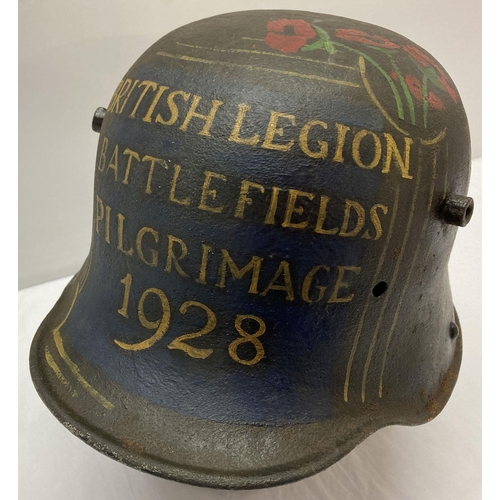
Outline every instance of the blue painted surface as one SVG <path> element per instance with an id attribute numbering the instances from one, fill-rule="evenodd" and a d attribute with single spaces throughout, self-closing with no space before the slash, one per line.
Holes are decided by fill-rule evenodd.
<path id="1" fill-rule="evenodd" d="M 205 169 L 228 176 L 228 182 L 220 184 L 220 199 L 243 179 L 284 189 L 291 188 L 330 196 L 339 208 L 347 197 L 362 203 L 367 211 L 376 200 L 379 176 L 348 163 L 337 165 L 328 160 L 315 160 L 293 151 L 285 153 L 231 143 L 227 141 L 239 101 L 255 105 L 259 132 L 264 131 L 269 116 L 258 109 L 279 109 L 284 112 L 293 112 L 294 96 L 267 92 L 268 102 L 254 103 L 250 100 L 256 86 L 233 76 L 224 79 L 224 88 L 230 88 L 230 97 L 220 96 L 220 82 L 206 80 L 204 88 L 190 86 L 184 70 L 172 68 L 163 84 L 205 96 L 221 98 L 225 103 L 212 129 L 212 138 L 181 132 L 177 126 L 167 127 L 130 119 L 125 116 L 113 116 L 111 124 L 102 131 L 109 139 L 108 158 L 119 136 L 120 155 L 125 147 L 168 160 L 169 170 L 159 170 L 153 179 L 151 196 L 144 193 L 148 167 L 132 170 L 128 186 L 121 182 L 127 159 L 120 157 L 120 181 L 114 182 L 113 172 L 97 173 L 96 193 L 112 210 L 111 244 L 105 243 L 102 233 L 95 235 L 94 253 L 88 283 L 81 293 L 63 332 L 73 348 L 113 381 L 128 391 L 149 401 L 197 417 L 229 422 L 275 425 L 319 421 L 332 417 L 335 357 L 345 329 L 348 304 L 306 304 L 300 297 L 300 285 L 307 272 L 315 265 L 330 265 L 328 294 L 332 291 L 337 266 L 359 266 L 366 240 L 316 234 L 311 229 L 300 230 L 264 225 L 256 207 L 248 208 L 244 220 L 234 218 L 229 209 L 218 215 L 196 209 Z M 264 258 L 258 286 L 260 292 L 270 281 L 282 260 L 289 261 L 294 281 L 295 301 L 287 301 L 283 292 L 271 291 L 264 297 L 248 293 L 249 275 L 235 281 L 228 272 L 225 289 L 215 287 L 221 248 L 227 249 L 240 268 L 255 254 Z M 137 306 L 141 293 L 148 287 L 159 287 L 168 297 L 172 314 L 169 328 L 163 339 L 149 349 L 135 352 L 123 351 L 112 339 L 133 343 L 146 339 L 154 332 L 143 328 L 137 318 Z M 327 101 L 307 95 L 307 119 L 322 119 L 332 124 L 337 121 L 373 130 L 382 129 L 382 117 L 370 107 L 359 107 L 359 113 L 353 113 L 354 103 L 337 99 Z M 242 365 L 229 357 L 228 344 L 240 337 L 233 326 L 237 314 L 255 314 L 265 321 L 268 330 L 259 339 L 265 348 L 265 357 L 253 366 Z M 158 267 L 150 268 L 135 255 L 128 257 L 116 249 L 116 212 L 125 215 L 126 249 L 132 244 L 139 229 L 147 225 L 160 233 Z M 205 359 L 193 359 L 180 350 L 169 350 L 167 346 L 174 338 L 200 329 L 206 322 L 205 312 L 195 308 L 182 315 L 178 308 L 187 300 L 196 300 L 211 308 L 217 316 L 217 327 L 204 337 L 186 342 L 193 346 L 213 349 L 213 354 Z M 181 264 L 190 277 L 164 271 L 168 235 L 182 238 L 190 252 Z M 167 201 L 170 182 L 176 162 L 182 166 L 178 195 L 192 197 L 192 207 L 186 207 Z M 196 282 L 203 242 L 215 249 L 207 270 L 207 286 Z M 116 312 L 122 306 L 124 286 L 120 282 L 129 272 L 133 277 L 128 320 Z M 160 301 L 150 300 L 147 311 L 151 320 L 158 318 Z M 151 68 L 146 67 L 131 78 L 151 77 Z M 254 351 L 240 348 L 239 355 L 252 357 Z M 336 222 L 340 223 L 343 210 L 339 210 Z"/>

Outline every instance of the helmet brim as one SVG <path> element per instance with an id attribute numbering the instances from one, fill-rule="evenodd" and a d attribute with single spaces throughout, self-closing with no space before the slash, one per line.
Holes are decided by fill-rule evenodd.
<path id="1" fill-rule="evenodd" d="M 192 417 L 161 407 L 127 392 L 104 376 L 99 370 L 73 350 L 57 327 L 66 312 L 81 278 L 80 272 L 67 286 L 61 297 L 38 330 L 32 343 L 30 355 L 30 370 L 35 387 L 45 404 L 67 429 L 98 451 L 133 468 L 165 478 L 200 486 L 229 489 L 248 489 L 275 486 L 295 481 L 313 475 L 335 463 L 376 430 L 391 424 L 414 425 L 424 423 L 430 419 L 428 414 L 412 415 L 396 420 L 388 415 L 406 414 L 383 406 L 377 408 L 372 405 L 362 414 L 349 411 L 350 405 L 340 405 L 341 410 L 332 419 L 309 424 L 274 426 L 233 424 Z M 445 405 L 453 388 L 449 385 L 434 396 L 433 418 Z M 461 336 L 459 334 L 453 362 L 449 370 L 458 373 L 462 350 Z"/>

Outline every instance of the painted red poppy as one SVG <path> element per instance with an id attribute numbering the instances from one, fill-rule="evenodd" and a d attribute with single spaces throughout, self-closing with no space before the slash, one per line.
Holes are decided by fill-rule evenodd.
<path id="1" fill-rule="evenodd" d="M 432 91 L 428 93 L 427 100 L 429 104 L 430 107 L 438 110 L 442 110 L 444 109 L 444 105 L 440 98 L 435 94 Z"/>
<path id="2" fill-rule="evenodd" d="M 390 76 L 393 80 L 398 81 L 399 81 L 399 78 L 396 72 L 393 70 L 392 72 L 391 70 Z"/>
<path id="3" fill-rule="evenodd" d="M 400 47 L 391 41 L 383 37 L 376 35 L 372 35 L 360 30 L 354 29 L 336 29 L 336 36 L 345 40 L 359 42 L 364 44 L 369 45 L 391 49 L 396 49 Z"/>
<path id="4" fill-rule="evenodd" d="M 437 79 L 445 88 L 447 92 L 453 101 L 456 103 L 458 102 L 458 95 L 456 91 L 451 87 L 445 74 L 441 71 L 439 77 L 438 75 Z"/>
<path id="5" fill-rule="evenodd" d="M 270 21 L 267 25 L 267 34 L 264 41 L 270 47 L 285 53 L 295 53 L 306 44 L 308 39 L 315 38 L 317 34 L 310 24 L 305 21 L 301 20 L 279 19 L 279 20 Z"/>
<path id="6" fill-rule="evenodd" d="M 431 66 L 436 67 L 435 61 L 426 54 L 416 47 L 412 46 L 402 46 L 403 50 L 409 54 L 414 59 L 420 64 L 424 67 L 428 67 Z"/>
<path id="7" fill-rule="evenodd" d="M 409 74 L 405 76 L 405 81 L 408 88 L 413 97 L 414 97 L 418 100 L 422 100 L 423 96 L 422 91 L 422 86 L 420 81 L 412 75 Z"/>
<path id="8" fill-rule="evenodd" d="M 454 102 L 457 103 L 458 101 L 458 96 L 456 91 L 452 87 L 447 76 L 437 62 L 419 49 L 413 46 L 402 46 L 403 50 L 406 52 L 421 65 L 426 68 L 431 66 L 438 72 L 437 80 L 442 84 L 446 91 Z"/>

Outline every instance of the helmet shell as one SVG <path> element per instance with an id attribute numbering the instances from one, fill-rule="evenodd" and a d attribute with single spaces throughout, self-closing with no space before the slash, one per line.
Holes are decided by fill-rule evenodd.
<path id="1" fill-rule="evenodd" d="M 456 231 L 441 215 L 449 195 L 465 196 L 469 180 L 470 142 L 466 115 L 452 79 L 432 56 L 409 40 L 383 28 L 344 18 L 306 12 L 265 10 L 226 14 L 192 23 L 164 36 L 141 56 L 119 83 L 102 121 L 96 163 L 93 238 L 89 257 L 40 327 L 32 345 L 31 368 L 36 387 L 48 407 L 71 431 L 99 450 L 133 467 L 175 480 L 221 488 L 252 488 L 279 484 L 310 475 L 334 463 L 375 430 L 390 424 L 419 425 L 437 416 L 449 398 L 459 371 L 462 348 L 459 322 L 452 303 L 447 266 Z"/>

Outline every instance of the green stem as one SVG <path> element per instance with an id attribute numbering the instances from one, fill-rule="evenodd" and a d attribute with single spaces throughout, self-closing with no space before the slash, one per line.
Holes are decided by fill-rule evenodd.
<path id="1" fill-rule="evenodd" d="M 416 121 L 415 114 L 414 102 L 408 87 L 402 74 L 399 68 L 390 51 L 386 49 L 379 47 L 373 47 L 371 48 L 376 49 L 386 54 L 394 70 L 397 75 L 402 88 L 409 108 L 410 118 L 412 125 L 415 125 Z"/>
<path id="2" fill-rule="evenodd" d="M 403 89 L 407 102 L 409 109 L 410 117 L 412 125 L 415 125 L 416 122 L 415 117 L 415 112 L 413 100 L 405 80 L 392 56 L 389 56 L 392 66 L 398 77 L 400 83 Z"/>
<path id="3" fill-rule="evenodd" d="M 339 42 L 332 41 L 332 45 L 333 44 L 355 53 L 361 56 L 366 60 L 372 64 L 384 77 L 386 79 L 390 86 L 397 104 L 398 116 L 400 119 L 404 120 L 404 113 L 402 101 L 398 91 L 392 79 L 388 73 L 374 60 L 366 54 L 358 50 L 352 48 Z"/>

